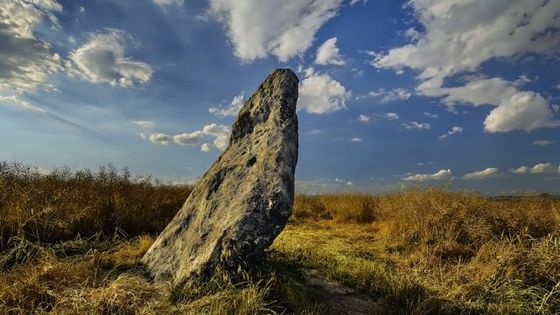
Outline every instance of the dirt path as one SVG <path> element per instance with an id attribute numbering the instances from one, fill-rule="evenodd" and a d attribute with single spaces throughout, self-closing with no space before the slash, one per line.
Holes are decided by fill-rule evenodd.
<path id="1" fill-rule="evenodd" d="M 321 298 L 335 314 L 378 314 L 383 313 L 382 303 L 360 293 L 353 289 L 336 282 L 330 281 L 322 276 L 315 270 L 306 270 L 306 278 L 310 286 L 314 287 L 313 293 L 321 297 Z"/>

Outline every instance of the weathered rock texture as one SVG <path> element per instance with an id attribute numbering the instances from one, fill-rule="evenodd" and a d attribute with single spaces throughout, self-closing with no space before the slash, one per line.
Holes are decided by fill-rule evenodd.
<path id="1" fill-rule="evenodd" d="M 195 277 L 205 278 L 211 275 L 218 265 L 231 270 L 261 253 L 284 228 L 292 209 L 294 193 L 294 174 L 298 153 L 298 124 L 296 110 L 298 91 L 298 79 L 290 69 L 277 69 L 271 73 L 254 94 L 246 101 L 233 125 L 229 146 L 199 181 L 181 209 L 144 256 L 142 260 L 156 280 L 171 281 L 175 286 Z"/>

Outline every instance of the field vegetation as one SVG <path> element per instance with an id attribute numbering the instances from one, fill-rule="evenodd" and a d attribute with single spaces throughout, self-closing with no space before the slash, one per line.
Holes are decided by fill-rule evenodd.
<path id="1" fill-rule="evenodd" d="M 48 174 L 22 164 L 2 162 L 0 166 L 0 314 L 327 314 L 331 313 L 460 314 L 560 314 L 560 199 L 543 195 L 501 198 L 491 198 L 472 193 L 447 191 L 443 189 L 418 189 L 380 196 L 341 194 L 311 196 L 297 195 L 289 224 L 270 249 L 249 268 L 232 275 L 218 271 L 209 282 L 174 288 L 153 283 L 143 269 L 139 260 L 189 195 L 192 187 L 163 184 L 149 177 L 134 177 L 109 165 L 95 171 L 59 169 Z"/>

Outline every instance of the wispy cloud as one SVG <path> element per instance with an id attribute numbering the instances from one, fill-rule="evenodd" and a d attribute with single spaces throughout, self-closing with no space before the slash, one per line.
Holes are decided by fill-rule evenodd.
<path id="1" fill-rule="evenodd" d="M 403 181 L 412 182 L 422 182 L 429 181 L 444 180 L 451 179 L 453 175 L 451 169 L 443 169 L 431 174 L 416 174 L 412 175 L 402 178 Z"/>
<path id="2" fill-rule="evenodd" d="M 523 166 L 516 169 L 510 171 L 514 174 L 535 174 L 556 173 L 560 173 L 560 167 L 553 166 L 551 163 L 540 163 L 531 167 Z"/>
<path id="3" fill-rule="evenodd" d="M 410 92 L 403 88 L 394 88 L 396 89 L 388 90 L 384 89 L 380 89 L 376 91 L 372 91 L 367 94 L 358 96 L 355 98 L 359 100 L 369 98 L 379 98 L 381 103 L 387 103 L 395 101 L 399 101 L 408 100 L 411 96 Z"/>
<path id="4" fill-rule="evenodd" d="M 228 106 L 224 107 L 222 105 L 215 107 L 210 107 L 209 112 L 218 116 L 222 117 L 231 116 L 236 117 L 243 105 L 245 94 L 244 90 L 241 93 L 234 97 Z"/>
<path id="5" fill-rule="evenodd" d="M 462 128 L 464 127 L 454 126 L 447 132 L 447 133 L 440 136 L 439 137 L 440 139 L 444 139 L 450 136 L 455 134 L 462 133 L 464 129 Z"/>
<path id="6" fill-rule="evenodd" d="M 423 123 L 415 121 L 409 121 L 411 122 L 400 123 L 402 124 L 400 125 L 409 130 L 427 130 L 431 129 L 431 125 L 428 123 Z"/>
<path id="7" fill-rule="evenodd" d="M 59 54 L 51 52 L 51 44 L 38 39 L 34 30 L 44 22 L 55 29 L 59 28 L 58 20 L 53 13 L 62 11 L 62 6 L 55 0 L 30 1 L 20 0 L 11 0 L 2 3 L 2 10 L 0 10 L 0 63 L 0 91 L 15 92 L 19 93 L 32 91 L 39 87 L 52 89 L 53 85 L 46 79 L 61 69 L 61 59 Z"/>
<path id="8" fill-rule="evenodd" d="M 150 129 L 155 127 L 156 125 L 156 123 L 151 121 L 141 120 L 133 120 L 135 121 L 131 121 L 131 123 L 142 128 L 146 129 Z"/>
<path id="9" fill-rule="evenodd" d="M 469 173 L 465 174 L 462 178 L 465 180 L 479 180 L 491 178 L 494 178 L 500 175 L 497 173 L 499 172 L 498 168 L 486 168 L 486 169 Z"/>
<path id="10" fill-rule="evenodd" d="M 357 119 L 359 122 L 363 122 L 366 123 L 371 121 L 371 118 L 368 116 L 362 114 L 360 115 L 359 115 Z"/>
<path id="11" fill-rule="evenodd" d="M 76 75 L 85 80 L 95 83 L 104 83 L 125 88 L 131 87 L 135 85 L 147 83 L 151 78 L 154 71 L 150 65 L 144 62 L 134 60 L 129 56 L 125 56 L 126 42 L 133 42 L 132 36 L 122 30 L 112 29 L 107 29 L 102 32 L 92 34 L 86 43 L 71 53 L 70 58 L 71 62 L 66 63 L 70 73 Z"/>
<path id="12" fill-rule="evenodd" d="M 532 143 L 533 145 L 542 146 L 547 146 L 553 143 L 551 142 L 553 141 L 547 140 L 536 140 L 538 141 L 533 141 Z"/>

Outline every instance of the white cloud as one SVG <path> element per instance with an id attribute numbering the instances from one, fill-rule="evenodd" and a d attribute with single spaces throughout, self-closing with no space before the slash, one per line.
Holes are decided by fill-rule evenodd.
<path id="1" fill-rule="evenodd" d="M 492 58 L 511 57 L 526 53 L 546 53 L 554 51 L 560 43 L 560 34 L 556 32 L 547 32 L 552 28 L 560 26 L 560 3 L 546 0 L 526 1 L 497 0 L 490 2 L 483 0 L 460 1 L 456 0 L 413 0 L 409 3 L 414 10 L 417 18 L 425 30 L 416 43 L 393 49 L 385 55 L 378 56 L 374 62 L 376 66 L 387 68 L 397 68 L 408 67 L 424 71 L 421 76 L 424 78 L 456 74 L 465 71 L 474 71 L 484 62 Z"/>
<path id="2" fill-rule="evenodd" d="M 539 163 L 541 164 L 537 164 L 532 167 L 523 166 L 517 169 L 513 169 L 511 173 L 518 174 L 536 174 L 551 173 L 555 173 L 559 171 L 559 169 L 551 164 L 552 163 Z"/>
<path id="3" fill-rule="evenodd" d="M 208 143 L 203 143 L 201 146 L 201 151 L 203 152 L 207 152 L 211 151 L 211 145 Z"/>
<path id="4" fill-rule="evenodd" d="M 30 103 L 21 99 L 14 95 L 8 96 L 4 96 L 0 95 L 0 102 L 7 104 L 9 104 L 22 109 L 41 113 L 45 113 L 46 111 L 45 110 Z"/>
<path id="5" fill-rule="evenodd" d="M 554 120 L 554 116 L 547 101 L 539 94 L 532 92 L 520 92 L 502 101 L 499 106 L 492 110 L 486 118 L 484 122 L 484 129 L 489 132 L 505 132 L 515 130 L 525 130 L 530 131 L 537 128 L 544 127 L 555 127 L 560 126 L 559 122 Z"/>
<path id="6" fill-rule="evenodd" d="M 330 64 L 335 65 L 344 65 L 345 63 L 343 56 L 340 56 L 339 49 L 336 45 L 337 39 L 338 38 L 334 37 L 325 41 L 318 49 L 316 55 L 315 63 L 321 65 L 326 65 Z"/>
<path id="7" fill-rule="evenodd" d="M 156 4 L 162 7 L 169 6 L 174 4 L 179 6 L 183 5 L 184 1 L 185 0 L 153 0 Z"/>
<path id="8" fill-rule="evenodd" d="M 431 125 L 428 123 L 422 123 L 415 121 L 411 121 L 409 122 L 401 123 L 401 125 L 405 128 L 409 130 L 426 130 L 431 129 Z"/>
<path id="9" fill-rule="evenodd" d="M 198 144 L 203 135 L 204 135 L 202 131 L 195 131 L 189 133 L 189 132 L 176 135 L 173 136 L 173 142 L 180 145 L 189 145 Z"/>
<path id="10" fill-rule="evenodd" d="M 322 25 L 335 16 L 343 0 L 293 0 L 288 2 L 283 0 L 271 0 L 267 1 L 255 0 L 210 0 L 210 13 L 224 25 L 229 39 L 233 45 L 235 56 L 247 62 L 273 55 L 283 62 L 295 56 L 303 54 L 311 45 L 317 32 Z"/>
<path id="11" fill-rule="evenodd" d="M 346 108 L 346 101 L 350 98 L 351 94 L 342 84 L 331 77 L 327 74 L 323 74 L 316 72 L 311 68 L 305 69 L 305 79 L 300 83 L 299 92 L 298 109 L 303 109 L 309 113 L 320 114 L 333 112 Z"/>
<path id="12" fill-rule="evenodd" d="M 381 115 L 380 116 L 388 120 L 399 120 L 400 118 L 398 114 L 391 112 L 390 113 L 386 113 Z"/>
<path id="13" fill-rule="evenodd" d="M 34 29 L 46 20 L 55 28 L 58 28 L 58 20 L 53 14 L 62 11 L 62 6 L 55 0 L 28 1 L 24 0 L 0 0 L 0 91 L 19 92 L 31 91 L 39 87 L 46 88 L 54 88 L 46 80 L 50 75 L 60 70 L 60 55 L 50 52 L 51 45 L 37 38 Z"/>
<path id="14" fill-rule="evenodd" d="M 469 104 L 476 106 L 485 104 L 498 106 L 487 118 L 484 129 L 489 132 L 504 132 L 517 129 L 528 130 L 543 127 L 553 127 L 558 125 L 553 119 L 548 102 L 539 93 L 519 91 L 519 87 L 528 81 L 522 77 L 514 82 L 508 82 L 501 78 L 490 78 L 470 77 L 463 86 L 451 87 L 444 87 L 444 79 L 457 74 L 478 72 L 482 64 L 490 59 L 518 57 L 528 53 L 545 54 L 554 53 L 560 46 L 560 32 L 552 31 L 560 26 L 560 2 L 543 0 L 525 1 L 497 0 L 493 1 L 479 0 L 462 1 L 456 0 L 410 0 L 410 4 L 424 31 L 408 44 L 388 51 L 386 54 L 372 53 L 374 66 L 399 71 L 407 67 L 419 71 L 420 85 L 416 88 L 420 95 L 435 97 L 441 97 L 446 105 Z"/>
<path id="15" fill-rule="evenodd" d="M 369 1 L 367 0 L 351 0 L 350 5 L 351 6 L 353 6 L 359 3 L 365 4 Z"/>
<path id="16" fill-rule="evenodd" d="M 489 178 L 493 178 L 498 176 L 498 169 L 496 168 L 486 168 L 486 169 L 465 174 L 463 177 L 464 180 L 480 180 Z"/>
<path id="17" fill-rule="evenodd" d="M 217 107 L 211 107 L 209 110 L 210 113 L 223 117 L 230 116 L 236 117 L 241 108 L 242 108 L 244 99 L 245 92 L 243 90 L 239 95 L 235 96 L 227 107 L 222 107 L 221 105 Z"/>
<path id="18" fill-rule="evenodd" d="M 439 138 L 442 139 L 447 138 L 447 137 L 455 134 L 462 133 L 464 129 L 462 128 L 464 127 L 454 126 L 447 132 L 447 133 L 440 136 Z"/>
<path id="19" fill-rule="evenodd" d="M 131 121 L 131 123 L 138 126 L 142 128 L 148 129 L 153 128 L 156 126 L 156 123 L 155 123 L 151 121 L 135 120 L 136 121 Z"/>
<path id="20" fill-rule="evenodd" d="M 387 103 L 395 101 L 401 101 L 409 99 L 411 97 L 411 93 L 405 89 L 401 88 L 394 88 L 396 89 L 388 90 L 384 89 L 380 89 L 376 91 L 372 91 L 365 95 L 357 96 L 356 99 L 363 99 L 368 97 L 379 98 L 381 103 Z"/>
<path id="21" fill-rule="evenodd" d="M 202 131 L 207 135 L 216 137 L 212 144 L 213 146 L 222 151 L 226 149 L 229 143 L 229 138 L 232 130 L 228 127 L 223 125 L 218 125 L 213 123 L 204 127 Z"/>
<path id="22" fill-rule="evenodd" d="M 169 144 L 169 142 L 173 141 L 173 136 L 171 135 L 166 134 L 162 133 L 153 133 L 155 134 L 151 134 L 148 139 L 149 139 L 150 142 L 160 144 L 165 145 Z"/>
<path id="23" fill-rule="evenodd" d="M 229 127 L 213 123 L 205 126 L 200 130 L 175 135 L 171 135 L 163 133 L 153 133 L 148 138 L 150 142 L 158 144 L 166 145 L 172 142 L 179 145 L 197 145 L 204 139 L 208 137 L 214 138 L 212 144 L 205 142 L 201 144 L 201 151 L 205 152 L 209 152 L 213 147 L 223 152 L 227 147 L 229 143 L 229 138 L 231 131 Z M 142 137 L 143 133 L 140 137 L 145 138 L 145 136 Z"/>
<path id="24" fill-rule="evenodd" d="M 71 73 L 76 74 L 83 79 L 95 83 L 108 83 L 114 86 L 129 87 L 140 84 L 145 84 L 150 80 L 153 73 L 152 67 L 146 63 L 134 60 L 130 57 L 125 56 L 125 44 L 133 39 L 124 31 L 113 29 L 108 29 L 101 33 L 92 34 L 86 43 L 71 53 L 69 66 Z"/>
<path id="25" fill-rule="evenodd" d="M 551 142 L 553 141 L 547 140 L 536 140 L 538 141 L 533 141 L 532 143 L 533 145 L 542 146 L 547 146 L 553 143 Z"/>
<path id="26" fill-rule="evenodd" d="M 368 116 L 362 114 L 358 116 L 357 120 L 360 122 L 364 122 L 364 123 L 372 121 L 370 120 L 372 119 Z"/>
<path id="27" fill-rule="evenodd" d="M 428 117 L 431 118 L 436 118 L 439 116 L 436 114 L 430 113 L 428 112 L 424 112 L 423 114 Z"/>
<path id="28" fill-rule="evenodd" d="M 353 142 L 362 142 L 362 139 L 361 138 L 353 137 L 355 138 L 351 138 L 350 141 Z"/>
<path id="29" fill-rule="evenodd" d="M 440 170 L 437 172 L 433 174 L 417 174 L 408 176 L 403 178 L 403 181 L 420 182 L 435 180 L 446 180 L 451 178 L 452 176 L 452 172 L 449 168 L 445 170 Z"/>
<path id="30" fill-rule="evenodd" d="M 345 185 L 348 186 L 354 186 L 355 184 L 351 181 L 347 181 Z"/>

